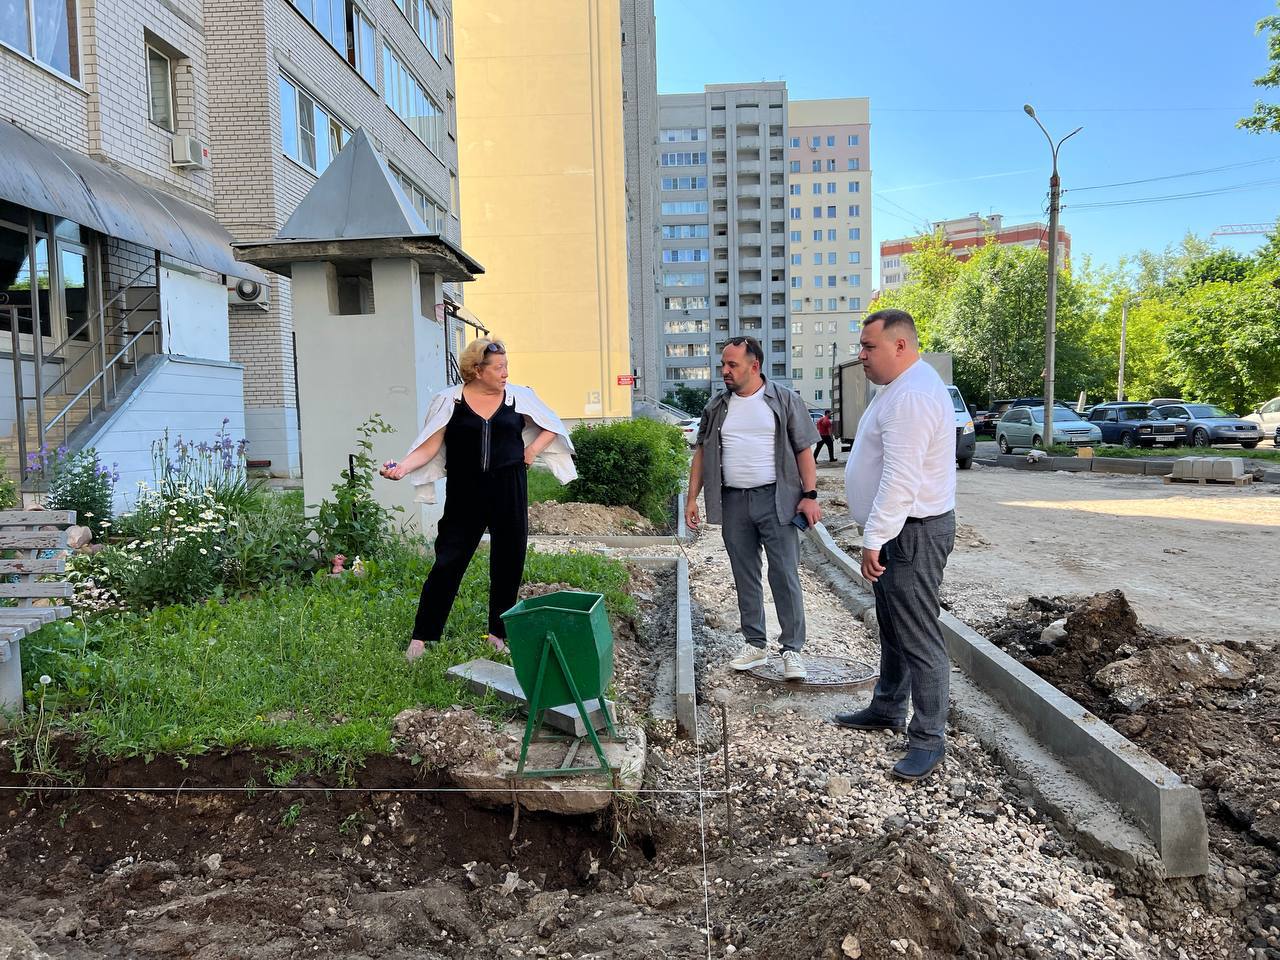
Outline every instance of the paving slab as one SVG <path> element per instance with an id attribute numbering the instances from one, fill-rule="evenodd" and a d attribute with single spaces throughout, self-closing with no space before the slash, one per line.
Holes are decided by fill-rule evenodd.
<path id="1" fill-rule="evenodd" d="M 1208 871 L 1208 843 L 1207 826 L 1198 790 L 1067 696 L 947 612 L 938 617 L 954 664 L 1065 766 L 1131 817 L 1159 853 L 1162 871 L 1166 877 L 1199 876 Z M 809 537 L 823 555 L 856 585 L 870 589 L 853 560 L 840 550 L 822 523 L 810 529 Z"/>
<path id="2" fill-rule="evenodd" d="M 635 795 L 643 783 L 647 745 L 643 729 L 637 725 L 621 727 L 618 741 L 603 741 L 602 746 L 613 776 L 586 770 L 579 776 L 529 777 L 516 775 L 520 745 L 525 724 L 513 720 L 499 729 L 497 739 L 501 746 L 495 759 L 477 759 L 465 764 L 449 768 L 448 775 L 457 786 L 465 789 L 470 799 L 487 806 L 508 806 L 517 804 L 525 810 L 563 815 L 586 815 L 608 807 L 617 793 Z M 536 741 L 531 745 L 526 765 L 533 770 L 560 767 L 569 747 L 569 741 Z M 581 768 L 599 765 L 589 740 L 579 745 L 572 767 Z"/>
<path id="3" fill-rule="evenodd" d="M 527 698 L 518 681 L 512 666 L 483 658 L 478 658 L 449 668 L 446 675 L 462 681 L 472 691 L 482 695 L 491 693 L 503 702 L 515 704 L 527 713 Z M 558 731 L 579 737 L 586 735 L 587 731 L 575 703 L 549 708 L 545 714 L 545 723 Z M 598 699 L 583 701 L 596 731 L 607 729 Z M 611 718 L 616 720 L 616 711 L 613 703 L 605 700 Z"/>

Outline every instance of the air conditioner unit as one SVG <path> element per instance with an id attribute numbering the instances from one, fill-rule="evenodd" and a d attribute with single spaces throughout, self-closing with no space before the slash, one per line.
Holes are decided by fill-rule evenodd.
<path id="1" fill-rule="evenodd" d="M 208 167 L 209 161 L 209 148 L 206 144 L 194 137 L 183 134 L 174 134 L 171 143 L 171 161 L 173 166 L 180 168 L 194 168 L 203 169 Z"/>
<path id="2" fill-rule="evenodd" d="M 229 305 L 236 306 L 243 306 L 256 305 L 266 311 L 270 303 L 270 287 L 255 281 L 240 278 L 235 284 L 227 287 Z"/>

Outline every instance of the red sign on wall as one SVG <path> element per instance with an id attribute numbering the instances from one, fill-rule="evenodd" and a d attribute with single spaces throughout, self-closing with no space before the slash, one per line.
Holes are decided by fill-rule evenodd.
<path id="1" fill-rule="evenodd" d="M 617 386 L 634 386 L 636 379 L 634 375 L 617 375 Z"/>

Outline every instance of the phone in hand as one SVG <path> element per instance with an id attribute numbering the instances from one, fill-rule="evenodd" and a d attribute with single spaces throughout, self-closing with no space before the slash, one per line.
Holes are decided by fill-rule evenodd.
<path id="1" fill-rule="evenodd" d="M 807 530 L 809 526 L 809 522 L 804 514 L 800 513 L 796 513 L 792 518 L 791 523 L 796 526 L 799 530 L 803 531 Z"/>

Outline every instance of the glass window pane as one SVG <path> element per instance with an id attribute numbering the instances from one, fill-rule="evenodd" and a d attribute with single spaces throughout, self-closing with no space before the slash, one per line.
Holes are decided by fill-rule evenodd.
<path id="1" fill-rule="evenodd" d="M 299 143 L 299 160 L 310 167 L 315 168 L 317 163 L 315 128 L 315 103 L 308 97 L 300 91 L 298 95 Z"/>
<path id="2" fill-rule="evenodd" d="M 37 60 L 68 76 L 78 78 L 78 25 L 76 21 L 76 0 L 33 0 L 35 20 L 35 55 Z"/>
<path id="3" fill-rule="evenodd" d="M 282 75 L 279 80 L 281 120 L 282 149 L 285 154 L 295 159 L 300 159 L 298 143 L 297 94 L 291 82 Z"/>
<path id="4" fill-rule="evenodd" d="M 0 41 L 29 56 L 31 52 L 29 42 L 29 26 L 27 0 L 0 0 Z"/>
<path id="5" fill-rule="evenodd" d="M 82 340 L 88 340 L 88 321 L 89 313 L 87 275 L 87 258 L 83 253 L 73 250 L 60 250 L 60 263 L 63 304 L 67 336 Z"/>
<path id="6" fill-rule="evenodd" d="M 147 50 L 148 62 L 148 80 L 150 119 L 167 130 L 173 131 L 174 127 L 172 104 L 172 76 L 169 58 L 149 46 Z"/>

